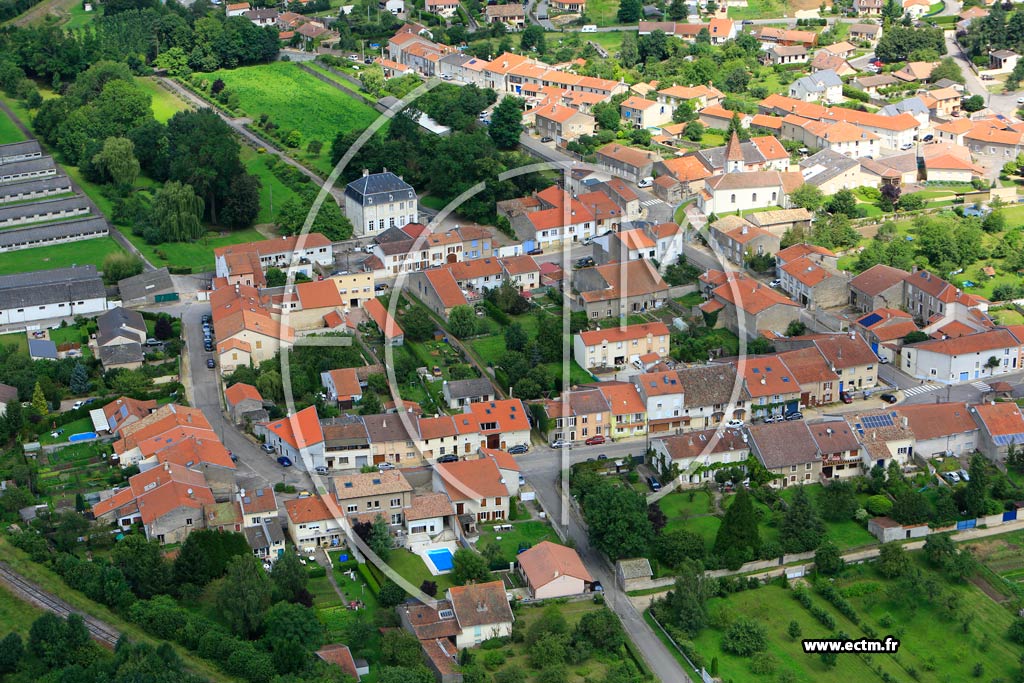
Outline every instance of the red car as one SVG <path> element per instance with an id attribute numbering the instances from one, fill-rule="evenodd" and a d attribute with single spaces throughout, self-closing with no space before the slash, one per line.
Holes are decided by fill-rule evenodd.
<path id="1" fill-rule="evenodd" d="M 595 435 L 595 436 L 588 438 L 585 442 L 586 445 L 596 445 L 605 444 L 606 440 L 605 436 L 601 435 Z"/>

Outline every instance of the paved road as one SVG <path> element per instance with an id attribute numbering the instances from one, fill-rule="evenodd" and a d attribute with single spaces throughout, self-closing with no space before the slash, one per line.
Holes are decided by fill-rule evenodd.
<path id="1" fill-rule="evenodd" d="M 284 468 L 278 465 L 275 459 L 265 454 L 227 419 L 222 411 L 222 390 L 218 370 L 206 368 L 206 360 L 213 356 L 202 349 L 201 315 L 210 313 L 209 303 L 189 303 L 181 305 L 181 310 L 174 313 L 182 318 L 183 333 L 187 342 L 186 367 L 182 370 L 184 384 L 192 406 L 201 409 L 226 448 L 238 457 L 238 472 L 243 477 L 254 477 L 264 483 L 272 485 L 278 482 L 292 484 L 301 489 L 313 490 L 310 476 L 298 467 Z"/>
<path id="2" fill-rule="evenodd" d="M 619 617 L 625 629 L 657 679 L 666 683 L 687 682 L 691 680 L 684 669 L 644 620 L 625 594 L 616 585 L 613 569 L 601 553 L 590 546 L 584 524 L 573 508 L 563 509 L 559 478 L 562 473 L 562 454 L 543 446 L 526 455 L 517 458 L 528 483 L 536 489 L 539 501 L 554 523 L 563 531 L 566 537 L 574 540 L 576 549 L 591 575 L 602 583 L 607 603 Z M 569 452 L 565 459 L 567 468 L 569 462 L 579 462 L 603 452 L 613 459 L 627 455 L 644 453 L 645 443 L 642 439 L 587 447 L 582 446 Z"/>

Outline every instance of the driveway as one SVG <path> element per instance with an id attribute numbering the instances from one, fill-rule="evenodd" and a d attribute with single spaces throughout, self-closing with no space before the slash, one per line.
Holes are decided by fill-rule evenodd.
<path id="1" fill-rule="evenodd" d="M 617 586 L 612 567 L 601 553 L 590 546 L 585 525 L 572 506 L 563 511 L 559 478 L 562 458 L 561 452 L 542 447 L 517 458 L 528 483 L 536 490 L 538 499 L 553 523 L 575 542 L 575 548 L 591 575 L 602 584 L 607 605 L 619 616 L 623 626 L 658 680 L 666 682 L 691 682 L 690 678 L 680 664 L 644 620 L 625 594 Z M 592 446 L 580 446 L 569 453 L 568 461 L 580 462 L 603 453 L 611 459 L 631 454 L 638 455 L 644 452 L 646 442 L 642 439 Z"/>

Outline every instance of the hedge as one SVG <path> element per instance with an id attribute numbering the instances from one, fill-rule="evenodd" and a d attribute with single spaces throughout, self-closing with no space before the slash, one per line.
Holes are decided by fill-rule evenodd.
<path id="1" fill-rule="evenodd" d="M 380 586 L 377 580 L 373 575 L 366 563 L 360 563 L 358 566 L 358 570 L 360 574 L 364 579 L 375 596 L 378 596 L 380 592 Z"/>

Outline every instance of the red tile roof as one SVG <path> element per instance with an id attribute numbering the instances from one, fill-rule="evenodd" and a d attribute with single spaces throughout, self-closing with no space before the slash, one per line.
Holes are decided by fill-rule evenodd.
<path id="1" fill-rule="evenodd" d="M 382 331 L 387 339 L 392 339 L 400 336 L 404 336 L 404 332 L 396 320 L 393 319 L 380 301 L 374 298 L 366 301 L 364 305 L 364 309 Z"/>
<path id="2" fill-rule="evenodd" d="M 247 399 L 262 402 L 263 399 L 257 388 L 249 384 L 239 382 L 228 387 L 225 391 L 225 397 L 228 404 L 233 406 Z"/>
<path id="3" fill-rule="evenodd" d="M 587 346 L 594 346 L 602 344 L 603 342 L 612 343 L 650 337 L 669 336 L 669 330 L 664 323 L 656 322 L 608 328 L 590 331 L 583 331 L 579 333 L 583 343 Z"/>
<path id="4" fill-rule="evenodd" d="M 589 583 L 593 580 L 577 553 L 574 549 L 547 541 L 543 541 L 516 556 L 521 569 L 528 578 L 531 585 L 535 588 L 543 587 L 561 576 L 569 576 Z"/>
<path id="5" fill-rule="evenodd" d="M 1011 402 L 1001 402 L 992 404 L 984 403 L 972 407 L 982 422 L 984 426 L 992 436 L 1017 436 L 1013 441 L 1018 444 L 1024 442 L 1024 419 L 1018 406 Z"/>
<path id="6" fill-rule="evenodd" d="M 443 306 L 447 309 L 453 308 L 460 305 L 468 305 L 468 302 L 461 290 L 451 271 L 441 268 L 428 270 L 423 273 L 435 291 Z"/>
<path id="7" fill-rule="evenodd" d="M 286 511 L 291 521 L 296 524 L 302 524 L 330 519 L 334 518 L 333 517 L 323 500 L 319 495 L 315 495 L 302 499 L 294 499 L 285 501 Z"/>
<path id="8" fill-rule="evenodd" d="M 310 406 L 295 414 L 269 423 L 265 423 L 267 429 L 276 434 L 283 440 L 294 448 L 301 449 L 322 442 L 324 438 L 315 406 Z"/>
<path id="9" fill-rule="evenodd" d="M 445 484 L 446 490 L 453 501 L 464 500 L 479 500 L 483 498 L 507 498 L 509 493 L 496 462 L 489 458 L 474 460 L 461 460 L 457 462 L 436 464 L 436 470 Z"/>

